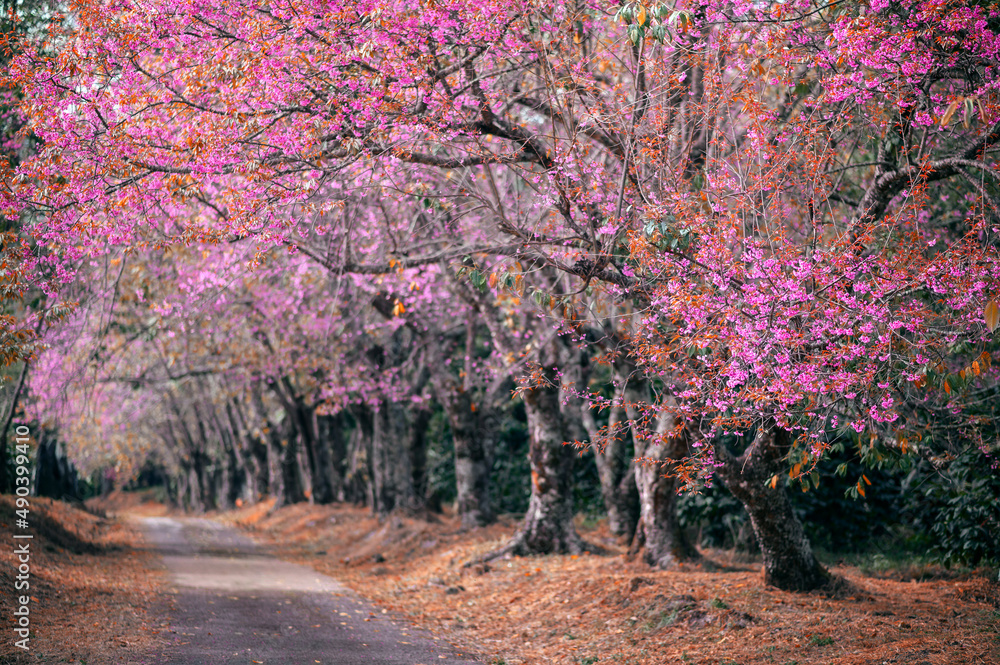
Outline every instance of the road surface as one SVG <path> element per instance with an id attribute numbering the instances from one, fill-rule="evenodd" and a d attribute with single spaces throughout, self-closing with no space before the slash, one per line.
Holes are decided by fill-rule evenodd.
<path id="1" fill-rule="evenodd" d="M 318 664 L 329 665 L 471 665 L 475 662 L 444 642 L 391 619 L 335 581 L 305 566 L 285 562 L 259 552 L 251 541 L 236 530 L 206 519 L 156 517 L 143 520 L 148 543 L 161 555 L 173 585 L 170 602 L 163 605 L 160 631 L 171 643 L 148 658 L 148 663 L 186 665 Z"/>

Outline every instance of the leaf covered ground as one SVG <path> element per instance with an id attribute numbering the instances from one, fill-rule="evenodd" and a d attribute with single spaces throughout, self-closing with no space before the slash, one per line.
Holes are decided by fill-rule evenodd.
<path id="1" fill-rule="evenodd" d="M 487 528 L 463 532 L 452 517 L 374 519 L 365 508 L 299 504 L 272 511 L 269 502 L 214 516 L 245 528 L 271 552 L 334 576 L 384 608 L 453 642 L 491 665 L 556 663 L 565 665 L 695 663 L 703 665 L 796 664 L 990 664 L 1000 662 L 1000 589 L 993 579 L 978 576 L 922 581 L 868 578 L 852 567 L 835 569 L 855 586 L 854 595 L 841 598 L 786 593 L 762 586 L 758 566 L 727 561 L 725 553 L 705 552 L 716 566 L 689 566 L 665 573 L 628 559 L 602 526 L 580 530 L 603 553 L 577 556 L 515 557 L 467 567 L 462 565 L 502 543 L 517 524 L 513 518 Z M 156 603 L 163 601 L 164 582 L 158 562 L 143 550 L 141 535 L 123 520 L 103 518 L 59 502 L 35 500 L 37 554 L 33 554 L 32 653 L 16 654 L 6 637 L 0 649 L 0 663 L 70 662 L 75 663 L 129 662 L 157 642 Z M 164 509 L 115 494 L 97 505 L 108 511 L 155 513 Z M 7 547 L 0 551 L 0 580 L 5 592 L 13 587 L 13 559 Z M 0 522 L 9 533 L 10 498 L 0 498 Z M 9 636 L 11 616 L 5 610 L 0 627 Z"/>
<path id="2" fill-rule="evenodd" d="M 630 560 L 601 527 L 581 531 L 605 554 L 511 558 L 468 567 L 462 565 L 497 546 L 514 530 L 515 520 L 463 533 L 455 520 L 444 516 L 433 521 L 395 517 L 380 522 L 362 508 L 298 504 L 270 513 L 266 504 L 227 514 L 225 518 L 247 528 L 279 555 L 313 565 L 316 569 L 336 577 L 383 606 L 480 654 L 485 662 L 498 664 L 695 663 L 703 665 L 796 664 L 880 665 L 885 663 L 918 665 L 1000 663 L 1000 590 L 995 582 L 982 577 L 924 581 L 869 578 L 846 566 L 834 570 L 852 583 L 856 591 L 844 598 L 787 593 L 763 586 L 757 564 L 726 564 L 724 553 L 706 552 L 717 566 L 690 566 L 664 573 Z"/>
<path id="3" fill-rule="evenodd" d="M 0 495 L 0 531 L 7 541 L 0 549 L 0 594 L 4 602 L 0 619 L 0 664 L 131 662 L 158 641 L 148 609 L 159 596 L 164 579 L 153 556 L 142 549 L 142 535 L 122 520 L 105 518 L 72 504 L 35 497 L 30 498 L 30 579 L 30 633 L 29 650 L 25 652 L 14 645 L 13 597 L 26 591 L 15 589 L 18 562 L 11 546 L 11 533 L 25 533 L 14 528 L 14 498 Z"/>

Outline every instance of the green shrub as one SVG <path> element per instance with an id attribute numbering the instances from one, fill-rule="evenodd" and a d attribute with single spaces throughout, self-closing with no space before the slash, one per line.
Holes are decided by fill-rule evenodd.
<path id="1" fill-rule="evenodd" d="M 915 486 L 910 500 L 921 543 L 927 545 L 944 565 L 1000 566 L 1000 471 L 996 457 L 976 449 L 964 451 L 942 469 L 924 468 L 920 484 Z"/>

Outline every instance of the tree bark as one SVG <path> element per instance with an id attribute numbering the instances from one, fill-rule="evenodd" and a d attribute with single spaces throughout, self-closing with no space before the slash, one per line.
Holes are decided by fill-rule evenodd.
<path id="1" fill-rule="evenodd" d="M 663 569 L 668 569 L 681 562 L 701 559 L 700 554 L 681 527 L 677 514 L 677 480 L 670 475 L 670 463 L 686 456 L 688 443 L 684 435 L 676 435 L 674 417 L 663 417 L 657 422 L 654 431 L 650 431 L 650 417 L 646 410 L 653 398 L 646 379 L 621 372 L 617 371 L 619 396 L 627 423 L 627 430 L 631 433 L 636 461 L 632 469 L 639 500 L 639 517 L 631 551 L 637 551 L 640 546 L 644 547 L 642 557 L 647 564 Z M 623 415 L 612 413 L 612 420 Z"/>
<path id="2" fill-rule="evenodd" d="M 249 499 L 249 485 L 248 480 L 250 476 L 244 456 L 235 432 L 224 424 L 219 417 L 218 411 L 214 407 L 210 407 L 211 424 L 221 444 L 224 463 L 224 502 L 226 507 L 233 507 Z"/>
<path id="3" fill-rule="evenodd" d="M 237 400 L 234 398 L 226 404 L 227 417 L 237 445 L 242 441 L 246 466 L 249 475 L 247 493 L 249 501 L 256 502 L 269 493 L 270 487 L 268 450 L 266 445 L 260 438 L 249 431 L 244 416 Z"/>
<path id="4" fill-rule="evenodd" d="M 344 435 L 345 421 L 345 415 L 342 411 L 333 415 L 316 415 L 316 425 L 317 437 L 320 442 L 320 448 L 325 456 L 323 463 L 328 471 L 328 480 L 332 502 L 345 502 L 344 473 L 344 468 L 347 455 L 347 446 Z"/>
<path id="5" fill-rule="evenodd" d="M 288 504 L 293 504 L 306 501 L 300 465 L 298 457 L 299 450 L 297 433 L 289 420 L 290 416 L 286 414 L 286 420 L 281 426 L 281 431 L 275 431 L 272 440 L 272 448 L 281 453 L 281 459 L 282 493 L 275 508 Z"/>
<path id="6" fill-rule="evenodd" d="M 790 436 L 788 431 L 773 426 L 759 430 L 752 445 L 739 457 L 732 455 L 721 443 L 716 446 L 716 456 L 723 464 L 718 470 L 728 489 L 746 507 L 762 554 L 765 583 L 787 591 L 809 591 L 829 585 L 834 578 L 817 560 L 781 481 L 772 489 L 770 479 L 775 476 L 781 477 L 783 469 L 782 461 L 790 446 Z"/>
<path id="7" fill-rule="evenodd" d="M 670 474 L 669 463 L 681 459 L 687 452 L 687 443 L 682 436 L 673 435 L 673 419 L 668 417 L 655 433 L 638 435 L 635 439 L 635 450 L 637 458 L 645 458 L 655 462 L 638 462 L 635 466 L 635 475 L 640 501 L 640 521 L 644 546 L 643 559 L 647 564 L 663 569 L 668 569 L 683 561 L 700 560 L 700 555 L 681 527 L 677 514 L 677 479 Z"/>
<path id="8" fill-rule="evenodd" d="M 409 509 L 418 511 L 426 508 L 427 486 L 427 450 L 428 446 L 427 431 L 431 418 L 432 412 L 424 406 L 419 406 L 408 412 L 409 417 L 408 438 L 408 448 L 414 495 Z"/>
<path id="9" fill-rule="evenodd" d="M 608 521 L 609 530 L 626 543 L 633 539 L 639 520 L 640 510 L 639 497 L 627 438 L 630 434 L 627 427 L 623 426 L 624 410 L 618 406 L 612 410 L 607 427 L 602 428 L 598 426 L 588 397 L 582 395 L 589 392 L 590 372 L 586 353 L 577 349 L 567 349 L 568 353 L 564 354 L 563 375 L 560 398 L 562 409 L 568 428 L 567 435 L 570 440 L 589 443 L 597 470 L 603 503 Z"/>
<path id="10" fill-rule="evenodd" d="M 574 459 L 573 449 L 565 444 L 565 426 L 560 409 L 560 390 L 553 370 L 555 355 L 543 353 L 540 358 L 539 367 L 544 376 L 543 381 L 525 390 L 523 395 L 529 430 L 529 457 L 531 472 L 531 493 L 527 512 L 518 531 L 508 543 L 500 549 L 483 557 L 486 561 L 507 554 L 523 555 L 557 553 L 579 554 L 585 546 L 573 524 L 574 512 L 572 489 L 572 467 Z"/>
<path id="11" fill-rule="evenodd" d="M 472 381 L 473 375 L 468 372 L 455 372 L 455 366 L 445 361 L 454 355 L 458 347 L 457 337 L 446 344 L 444 340 L 430 348 L 431 359 L 428 363 L 433 369 L 430 379 L 437 401 L 442 407 L 447 418 L 453 441 L 456 488 L 456 512 L 464 529 L 484 526 L 495 521 L 490 492 L 490 477 L 492 471 L 496 432 L 499 426 L 493 409 L 481 403 L 477 404 L 476 395 L 481 394 L 483 403 L 488 400 L 483 390 L 476 390 Z M 475 355 L 478 321 L 476 316 L 470 315 L 466 321 L 464 357 L 461 367 L 469 367 Z"/>
<path id="12" fill-rule="evenodd" d="M 307 452 L 312 488 L 312 499 L 315 504 L 328 504 L 333 502 L 335 498 L 330 480 L 331 472 L 329 461 L 329 455 L 324 442 L 319 439 L 315 424 L 315 410 L 306 406 L 300 399 L 294 401 L 297 427 L 301 433 L 302 441 Z"/>
<path id="13" fill-rule="evenodd" d="M 268 445 L 273 453 L 272 457 L 277 467 L 270 472 L 272 490 L 277 499 L 273 509 L 277 509 L 283 505 L 302 502 L 306 500 L 304 492 L 298 455 L 298 447 L 295 429 L 290 421 L 292 416 L 286 410 L 284 419 L 278 423 L 273 421 L 264 402 L 261 388 L 258 384 L 254 389 L 252 396 L 258 419 L 265 425 Z"/>
<path id="14" fill-rule="evenodd" d="M 293 418 L 293 423 L 298 433 L 307 458 L 312 502 L 319 504 L 329 504 L 337 499 L 331 481 L 332 472 L 329 452 L 326 442 L 320 438 L 317 428 L 315 409 L 307 405 L 304 398 L 295 389 L 290 380 L 283 378 L 280 383 L 273 384 L 275 392 Z"/>
<path id="15" fill-rule="evenodd" d="M 63 500 L 78 500 L 78 478 L 76 470 L 66 455 L 62 442 L 43 428 L 38 430 L 35 467 L 34 472 L 33 493 L 38 496 L 43 496 Z"/>
<path id="16" fill-rule="evenodd" d="M 492 523 L 495 519 L 490 496 L 490 476 L 492 468 L 494 447 L 491 434 L 488 430 L 490 418 L 485 418 L 482 409 L 477 410 L 469 391 L 461 391 L 457 387 L 438 385 L 436 391 L 449 422 L 454 446 L 454 458 L 456 481 L 456 512 L 464 529 L 473 528 Z"/>
<path id="17" fill-rule="evenodd" d="M 15 413 L 17 405 L 24 387 L 29 367 L 28 362 L 23 362 L 11 399 L 5 411 L 2 428 L 0 432 L 0 493 L 13 492 L 13 479 L 9 477 L 8 471 L 9 461 L 8 453 L 10 449 L 8 443 L 8 437 Z"/>
<path id="18" fill-rule="evenodd" d="M 191 509 L 197 512 L 201 512 L 215 507 L 209 495 L 209 486 L 206 478 L 207 464 L 212 461 L 205 453 L 202 446 L 198 445 L 193 437 L 175 396 L 171 390 L 168 394 L 172 409 L 176 417 L 176 423 L 183 438 L 183 444 L 182 448 L 185 452 L 181 456 L 187 464 L 189 494 L 192 498 L 190 502 Z M 173 426 L 168 420 L 168 429 L 171 433 L 171 437 L 176 441 L 177 437 L 173 435 Z"/>
<path id="19" fill-rule="evenodd" d="M 602 497 L 607 515 L 609 530 L 623 541 L 628 542 L 634 538 L 640 517 L 640 502 L 632 460 L 634 456 L 634 446 L 629 445 L 632 436 L 624 406 L 611 407 L 608 425 L 601 431 L 596 422 L 592 411 L 586 403 L 580 405 L 581 422 L 588 433 L 591 448 L 594 453 Z M 615 397 L 621 398 L 621 388 Z"/>
<path id="20" fill-rule="evenodd" d="M 562 340 L 559 336 L 542 343 L 541 335 L 551 334 L 546 330 L 541 329 L 534 331 L 540 336 L 532 342 L 540 380 L 522 391 L 529 431 L 529 460 L 531 471 L 531 493 L 527 512 L 518 531 L 505 546 L 479 559 L 488 560 L 509 554 L 580 553 L 585 545 L 573 526 L 574 510 L 572 491 L 572 469 L 574 458 L 572 449 L 564 444 L 566 440 L 566 427 L 560 407 L 560 382 L 553 368 L 559 363 Z M 502 324 L 503 318 L 490 301 L 453 280 L 457 294 L 483 313 L 482 319 L 490 331 L 494 346 L 510 357 L 517 357 L 524 349 L 522 342 L 512 337 Z"/>
<path id="21" fill-rule="evenodd" d="M 370 456 L 371 480 L 374 512 L 379 515 L 385 515 L 396 509 L 411 510 L 416 508 L 417 501 L 413 480 L 411 457 L 409 447 L 411 433 L 406 412 L 402 405 L 396 402 L 382 401 L 373 418 L 374 427 L 370 441 Z"/>
<path id="22" fill-rule="evenodd" d="M 559 389 L 554 387 L 540 386 L 526 392 L 524 398 L 530 436 L 529 453 L 531 472 L 531 493 L 528 510 L 516 539 L 520 541 L 514 552 L 527 554 L 560 553 L 579 554 L 583 549 L 583 542 L 575 530 L 573 523 L 574 511 L 572 491 L 572 466 L 574 461 L 573 450 L 565 444 L 564 426 L 559 407 Z"/>
<path id="23" fill-rule="evenodd" d="M 371 476 L 369 458 L 371 446 L 371 439 L 374 428 L 374 416 L 371 410 L 367 405 L 362 404 L 351 408 L 349 412 L 355 424 L 349 441 L 344 485 L 345 499 L 358 505 L 367 505 L 371 508 L 374 504 L 371 487 Z"/>

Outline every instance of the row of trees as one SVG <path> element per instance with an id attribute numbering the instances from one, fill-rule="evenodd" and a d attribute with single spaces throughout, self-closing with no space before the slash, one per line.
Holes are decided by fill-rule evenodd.
<path id="1" fill-rule="evenodd" d="M 490 520 L 489 480 L 497 414 L 515 381 L 530 440 L 531 498 L 522 527 L 503 552 L 577 551 L 582 545 L 572 526 L 570 440 L 593 446 L 613 530 L 627 536 L 639 522 L 651 560 L 662 565 L 696 554 L 675 526 L 674 490 L 720 478 L 748 511 L 771 584 L 805 591 L 828 583 L 784 491 L 785 482 L 813 488 L 830 446 L 850 440 L 865 462 L 942 453 L 944 414 L 964 413 L 958 445 L 996 453 L 981 433 L 991 420 L 1000 279 L 996 149 L 1000 129 L 996 90 L 1000 21 L 994 8 L 973 2 L 785 3 L 566 4 L 555 7 L 523 1 L 340 4 L 314 0 L 271 6 L 154 1 L 131 4 L 72 3 L 72 20 L 15 56 L 6 82 L 40 148 L 9 179 L 0 203 L 8 218 L 28 219 L 36 249 L 31 262 L 51 293 L 92 303 L 55 335 L 31 382 L 35 412 L 86 446 L 136 461 L 147 448 L 170 460 L 187 500 L 203 504 L 263 489 L 302 499 L 298 458 L 301 447 L 317 501 L 367 494 L 376 511 L 419 508 L 425 423 L 436 408 L 446 414 L 455 447 L 458 507 L 467 525 Z M 632 469 L 633 456 L 657 463 Z"/>

